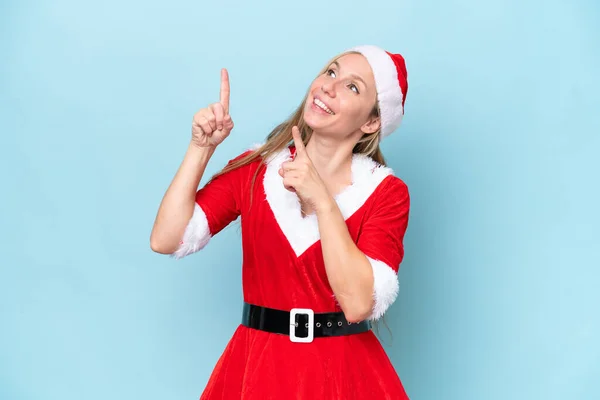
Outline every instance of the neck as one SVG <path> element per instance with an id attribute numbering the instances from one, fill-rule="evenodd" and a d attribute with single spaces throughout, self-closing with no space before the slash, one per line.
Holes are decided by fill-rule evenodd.
<path id="1" fill-rule="evenodd" d="M 342 142 L 325 137 L 313 132 L 306 148 L 307 153 L 318 173 L 328 186 L 334 186 L 337 184 L 348 185 L 351 181 L 352 150 L 355 143 L 350 141 Z"/>

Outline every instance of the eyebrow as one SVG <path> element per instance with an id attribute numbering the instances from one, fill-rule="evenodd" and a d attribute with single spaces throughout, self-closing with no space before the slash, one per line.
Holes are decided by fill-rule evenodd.
<path id="1" fill-rule="evenodd" d="M 368 87 L 365 81 L 359 76 L 355 74 L 351 74 L 349 75 L 357 80 L 361 81 L 364 86 L 367 87 Z M 338 69 L 342 69 L 341 68 L 339 64 L 338 61 L 333 61 L 333 63 Z"/>

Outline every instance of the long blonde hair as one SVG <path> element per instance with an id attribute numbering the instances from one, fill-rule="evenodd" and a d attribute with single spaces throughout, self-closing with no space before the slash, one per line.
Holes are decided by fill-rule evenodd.
<path id="1" fill-rule="evenodd" d="M 290 117 L 275 127 L 267 137 L 265 143 L 255 150 L 244 156 L 230 163 L 210 179 L 213 179 L 232 170 L 242 167 L 249 164 L 262 157 L 263 162 L 260 167 L 255 171 L 250 188 L 251 201 L 252 203 L 252 188 L 261 169 L 264 165 L 264 160 L 269 159 L 273 155 L 278 153 L 288 146 L 293 142 L 292 131 L 293 126 L 297 126 L 300 132 L 304 144 L 307 144 L 312 134 L 312 130 L 304 121 L 304 110 L 308 95 L 308 91 L 301 103 Z M 376 132 L 363 135 L 353 148 L 353 153 L 363 154 L 368 156 L 381 165 L 386 165 L 384 157 L 379 147 L 380 135 L 380 128 Z M 335 61 L 346 54 L 357 53 L 355 52 L 346 52 L 338 55 L 331 60 L 318 74 L 320 75 L 326 72 L 328 67 Z M 379 117 L 380 113 L 378 105 L 378 101 L 376 101 L 369 118 L 374 118 Z"/>

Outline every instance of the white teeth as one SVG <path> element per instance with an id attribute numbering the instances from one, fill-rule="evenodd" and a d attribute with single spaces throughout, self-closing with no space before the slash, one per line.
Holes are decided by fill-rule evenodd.
<path id="1" fill-rule="evenodd" d="M 332 115 L 334 114 L 323 102 L 316 98 L 314 98 L 314 104 L 318 106 L 318 107 L 322 109 L 326 112 Z"/>

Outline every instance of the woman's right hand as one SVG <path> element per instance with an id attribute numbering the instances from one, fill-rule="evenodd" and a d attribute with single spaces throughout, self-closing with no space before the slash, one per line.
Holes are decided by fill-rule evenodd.
<path id="1" fill-rule="evenodd" d="M 192 132 L 192 143 L 198 147 L 205 148 L 214 148 L 220 144 L 229 134 L 233 128 L 234 124 L 229 113 L 229 107 L 230 89 L 228 73 L 226 69 L 221 69 L 221 78 L 220 101 L 198 111 L 193 117 Z"/>

